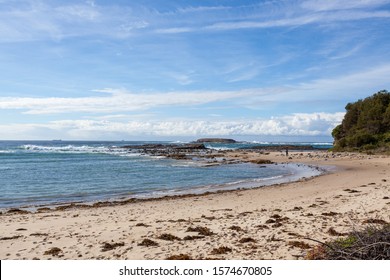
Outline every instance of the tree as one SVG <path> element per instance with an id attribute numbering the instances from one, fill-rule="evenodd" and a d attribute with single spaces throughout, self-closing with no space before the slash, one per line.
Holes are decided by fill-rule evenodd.
<path id="1" fill-rule="evenodd" d="M 335 141 L 334 145 L 336 150 L 344 149 L 377 148 L 381 146 L 386 146 L 389 141 L 390 143 L 390 93 L 385 90 L 383 90 L 363 100 L 359 100 L 353 103 L 348 103 L 345 108 L 346 112 L 342 123 L 334 128 L 332 135 Z"/>

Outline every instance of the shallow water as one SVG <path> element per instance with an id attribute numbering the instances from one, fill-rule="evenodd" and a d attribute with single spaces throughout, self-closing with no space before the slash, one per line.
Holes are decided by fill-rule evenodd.
<path id="1" fill-rule="evenodd" d="M 145 144 L 147 142 L 95 142 L 41 141 L 1 141 L 0 146 L 0 208 L 22 207 L 48 205 L 72 202 L 86 202 L 134 197 L 142 198 L 189 193 L 196 193 L 273 184 L 318 175 L 320 171 L 304 166 L 290 165 L 267 165 L 266 167 L 247 163 L 223 165 L 206 166 L 200 161 L 180 161 L 158 157 L 154 157 L 118 148 L 125 145 Z"/>

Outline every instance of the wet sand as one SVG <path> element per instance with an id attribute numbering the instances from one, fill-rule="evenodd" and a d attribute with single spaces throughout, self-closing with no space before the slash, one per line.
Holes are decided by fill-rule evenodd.
<path id="1" fill-rule="evenodd" d="M 0 259 L 156 259 L 179 258 L 189 257 L 193 259 L 304 259 L 308 249 L 318 244 L 314 241 L 305 238 L 315 239 L 322 242 L 336 238 L 352 229 L 364 226 L 368 219 L 376 218 L 390 222 L 390 156 L 374 156 L 345 153 L 334 154 L 320 151 L 315 152 L 290 152 L 289 157 L 280 152 L 240 152 L 225 152 L 226 159 L 239 159 L 247 161 L 266 159 L 276 162 L 292 162 L 320 166 L 331 166 L 335 171 L 317 177 L 304 179 L 296 182 L 253 189 L 214 193 L 205 195 L 176 197 L 145 201 L 137 201 L 121 205 L 86 208 L 74 208 L 36 213 L 3 213 L 0 217 Z"/>

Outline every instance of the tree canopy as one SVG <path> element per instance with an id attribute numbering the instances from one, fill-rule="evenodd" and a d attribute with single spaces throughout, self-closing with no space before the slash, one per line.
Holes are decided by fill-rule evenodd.
<path id="1" fill-rule="evenodd" d="M 382 90 L 371 96 L 353 103 L 348 103 L 345 108 L 346 109 L 346 113 L 341 124 L 334 128 L 332 135 L 335 141 L 334 146 L 335 150 L 362 150 L 383 149 L 390 150 L 390 94 L 387 90 Z"/>

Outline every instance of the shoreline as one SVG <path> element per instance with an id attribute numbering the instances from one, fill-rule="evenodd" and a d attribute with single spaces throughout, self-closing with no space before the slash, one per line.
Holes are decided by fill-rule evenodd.
<path id="1" fill-rule="evenodd" d="M 386 156 L 372 156 L 343 153 L 334 154 L 320 151 L 308 152 L 291 152 L 291 159 L 285 157 L 279 152 L 261 153 L 257 151 L 232 151 L 227 154 L 229 158 L 249 161 L 259 159 L 269 159 L 279 163 L 285 161 L 312 165 L 337 166 L 337 171 L 303 180 L 253 189 L 225 191 L 198 195 L 190 195 L 155 199 L 122 205 L 102 205 L 96 208 L 76 208 L 33 213 L 5 214 L 0 215 L 0 231 L 1 259 L 165 259 L 182 254 L 194 259 L 303 259 L 308 248 L 315 246 L 315 242 L 304 239 L 309 236 L 323 242 L 336 238 L 327 232 L 347 233 L 353 223 L 357 227 L 362 225 L 368 216 L 377 216 L 389 222 L 390 173 L 386 172 L 390 166 L 390 158 Z"/>

